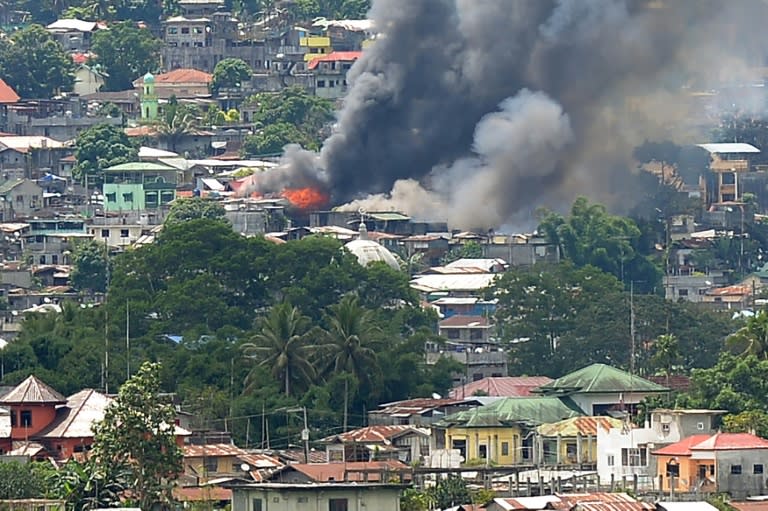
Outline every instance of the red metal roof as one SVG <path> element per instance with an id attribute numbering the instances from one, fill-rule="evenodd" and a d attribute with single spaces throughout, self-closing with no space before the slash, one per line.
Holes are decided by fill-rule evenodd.
<path id="1" fill-rule="evenodd" d="M 691 447 L 691 450 L 713 450 L 717 451 L 730 450 L 761 449 L 768 449 L 768 441 L 755 435 L 747 433 L 717 433 L 705 440 Z"/>
<path id="2" fill-rule="evenodd" d="M 664 447 L 653 452 L 654 455 L 669 456 L 691 456 L 691 447 L 702 442 L 711 436 L 703 433 L 702 435 L 692 435 L 676 443 Z"/>
<path id="3" fill-rule="evenodd" d="M 154 76 L 156 84 L 186 84 L 190 83 L 197 84 L 210 84 L 212 81 L 212 74 L 195 69 L 185 68 L 181 68 L 160 74 Z M 143 82 L 143 76 L 133 81 L 134 86 L 140 86 Z"/>
<path id="4" fill-rule="evenodd" d="M 739 511 L 768 511 L 768 501 L 758 501 L 736 502 L 731 501 L 727 504 Z"/>
<path id="5" fill-rule="evenodd" d="M 524 397 L 532 395 L 531 390 L 553 381 L 549 378 L 544 376 L 535 376 L 531 377 L 522 376 L 518 377 L 489 377 L 466 384 L 462 387 L 457 387 L 450 391 L 449 397 L 456 399 L 460 399 L 463 397 L 470 397 L 479 393 L 486 396 L 499 397 Z"/>
<path id="6" fill-rule="evenodd" d="M 307 67 L 310 69 L 315 69 L 320 62 L 354 61 L 360 58 L 362 55 L 362 51 L 338 51 L 340 52 L 335 52 L 312 59 Z"/>
<path id="7" fill-rule="evenodd" d="M 0 79 L 0 104 L 15 103 L 19 101 L 20 97 L 7 83 Z"/>
<path id="8" fill-rule="evenodd" d="M 595 493 L 577 494 L 556 494 L 560 499 L 560 503 L 553 503 L 553 509 L 559 509 L 570 510 L 574 509 L 586 511 L 634 511 L 655 510 L 655 505 L 647 502 L 639 502 L 632 497 L 625 493 L 618 493 L 596 492 Z"/>

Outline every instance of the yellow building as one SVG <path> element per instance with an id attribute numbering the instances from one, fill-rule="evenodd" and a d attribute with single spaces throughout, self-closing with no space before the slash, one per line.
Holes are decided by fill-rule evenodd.
<path id="1" fill-rule="evenodd" d="M 324 36 L 311 35 L 306 37 L 301 37 L 299 40 L 299 45 L 308 49 L 304 57 L 305 62 L 308 62 L 318 57 L 330 54 L 332 51 L 331 41 L 330 37 Z"/>
<path id="2" fill-rule="evenodd" d="M 532 462 L 535 456 L 535 448 L 530 430 L 538 425 L 581 415 L 580 411 L 570 407 L 557 397 L 511 397 L 498 400 L 487 406 L 482 406 L 446 417 L 437 427 L 445 430 L 445 442 L 446 448 L 458 450 L 466 463 L 471 464 L 486 463 L 484 464 L 507 465 Z"/>
<path id="3" fill-rule="evenodd" d="M 603 416 L 591 416 L 587 417 L 575 417 L 553 423 L 540 425 L 537 429 L 537 441 L 540 447 L 538 451 L 541 455 L 541 459 L 535 460 L 539 463 L 563 465 L 573 464 L 596 463 L 597 459 L 597 435 L 598 427 L 607 430 L 614 428 L 621 428 L 623 423 L 620 419 Z"/>

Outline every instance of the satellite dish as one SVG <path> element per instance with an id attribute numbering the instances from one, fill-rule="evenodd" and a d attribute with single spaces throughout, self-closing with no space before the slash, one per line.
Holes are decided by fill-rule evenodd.
<path id="1" fill-rule="evenodd" d="M 440 394 L 436 393 L 432 393 L 432 398 L 438 400 L 436 399 L 440 399 L 443 397 Z"/>
<path id="2" fill-rule="evenodd" d="M 250 471 L 250 467 L 248 464 L 244 463 L 240 465 L 241 470 L 244 472 L 248 472 Z"/>

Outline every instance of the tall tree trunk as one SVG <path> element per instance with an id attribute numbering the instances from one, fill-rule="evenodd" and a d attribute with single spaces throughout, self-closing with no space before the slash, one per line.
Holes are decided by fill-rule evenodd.
<path id="1" fill-rule="evenodd" d="M 290 396 L 290 372 L 288 367 L 286 367 L 285 372 L 285 392 L 286 396 Z"/>
<path id="2" fill-rule="evenodd" d="M 349 385 L 348 374 L 345 379 L 344 386 L 344 405 L 343 428 L 343 432 L 346 432 L 348 429 L 348 408 L 349 394 L 348 383 Z"/>

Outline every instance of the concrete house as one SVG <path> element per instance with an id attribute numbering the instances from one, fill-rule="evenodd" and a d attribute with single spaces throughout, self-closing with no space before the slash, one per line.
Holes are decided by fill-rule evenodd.
<path id="1" fill-rule="evenodd" d="M 540 425 L 536 428 L 537 440 L 540 446 L 539 452 L 542 458 L 536 462 L 548 465 L 571 465 L 596 464 L 598 449 L 598 443 L 597 438 L 599 430 L 607 430 L 611 428 L 621 427 L 623 420 L 602 416 L 600 417 L 576 417 L 562 420 L 558 422 Z"/>
<path id="2" fill-rule="evenodd" d="M 210 95 L 210 85 L 212 81 L 212 74 L 195 69 L 181 68 L 164 73 L 153 75 L 154 81 L 154 91 L 157 97 L 161 99 L 167 99 L 173 96 L 179 99 L 204 97 Z M 137 93 L 141 94 L 144 87 L 144 78 L 143 76 L 132 82 Z"/>
<path id="3" fill-rule="evenodd" d="M 657 450 L 652 453 L 657 458 L 657 476 L 662 482 L 662 491 L 687 492 L 699 491 L 704 492 L 729 493 L 733 499 L 743 499 L 750 496 L 765 494 L 768 489 L 765 472 L 768 461 L 768 440 L 746 433 L 717 433 L 713 435 L 692 435 L 680 441 Z"/>
<path id="4" fill-rule="evenodd" d="M 346 95 L 348 89 L 347 74 L 356 60 L 362 56 L 362 52 L 358 51 L 352 51 L 340 52 L 336 51 L 329 54 L 314 58 L 308 63 L 308 67 L 315 75 L 315 95 L 322 98 L 329 99 L 338 99 Z"/>
<path id="5" fill-rule="evenodd" d="M 1 220 L 4 222 L 12 221 L 16 219 L 31 216 L 35 214 L 43 208 L 43 189 L 34 181 L 27 179 L 10 179 L 0 183 L 0 205 L 2 208 L 2 215 Z"/>
<path id="6" fill-rule="evenodd" d="M 330 483 L 298 484 L 275 483 L 245 484 L 232 485 L 232 511 L 293 511 L 298 509 L 311 508 L 330 511 L 348 511 L 377 510 L 400 511 L 400 496 L 404 486 L 400 485 L 356 482 L 351 484 Z"/>
<path id="7" fill-rule="evenodd" d="M 105 199 L 104 207 L 106 211 L 141 211 L 147 209 L 156 209 L 170 204 L 176 197 L 176 189 L 178 177 L 178 170 L 172 167 L 155 162 L 134 162 L 114 166 L 105 170 L 105 182 L 103 186 L 103 192 Z"/>
<path id="8" fill-rule="evenodd" d="M 278 459 L 263 453 L 251 453 L 232 444 L 221 443 L 211 444 L 204 443 L 187 445 L 183 446 L 183 456 L 184 478 L 193 482 L 199 486 L 211 480 L 225 477 L 245 479 L 251 478 L 259 482 L 284 465 Z"/>
<path id="9" fill-rule="evenodd" d="M 430 436 L 430 430 L 409 425 L 380 425 L 365 427 L 324 438 L 319 442 L 326 447 L 327 459 L 331 462 L 358 462 L 386 459 L 397 460 L 407 463 L 419 461 L 425 456 L 429 456 Z"/>
<path id="10" fill-rule="evenodd" d="M 93 34 L 99 29 L 99 25 L 95 22 L 90 22 L 77 19 L 60 19 L 46 26 L 46 29 L 61 46 L 66 51 L 70 53 L 87 53 L 90 49 Z"/>
<path id="11" fill-rule="evenodd" d="M 640 377 L 604 364 L 593 364 L 584 368 L 575 371 L 542 386 L 533 392 L 546 396 L 568 397 L 587 415 L 605 415 L 611 412 L 634 414 L 638 404 L 648 397 L 663 395 L 669 392 L 667 388 Z"/>
<path id="12" fill-rule="evenodd" d="M 598 429 L 597 442 L 600 447 L 597 460 L 597 472 L 601 480 L 606 481 L 638 477 L 639 488 L 652 488 L 658 484 L 654 479 L 656 475 L 656 459 L 649 454 L 654 448 L 658 448 L 678 442 L 687 437 L 698 434 L 715 434 L 720 424 L 720 416 L 725 412 L 721 410 L 701 410 L 697 409 L 683 410 L 658 409 L 651 412 L 649 420 L 643 428 L 635 428 L 627 424 L 608 429 Z"/>

